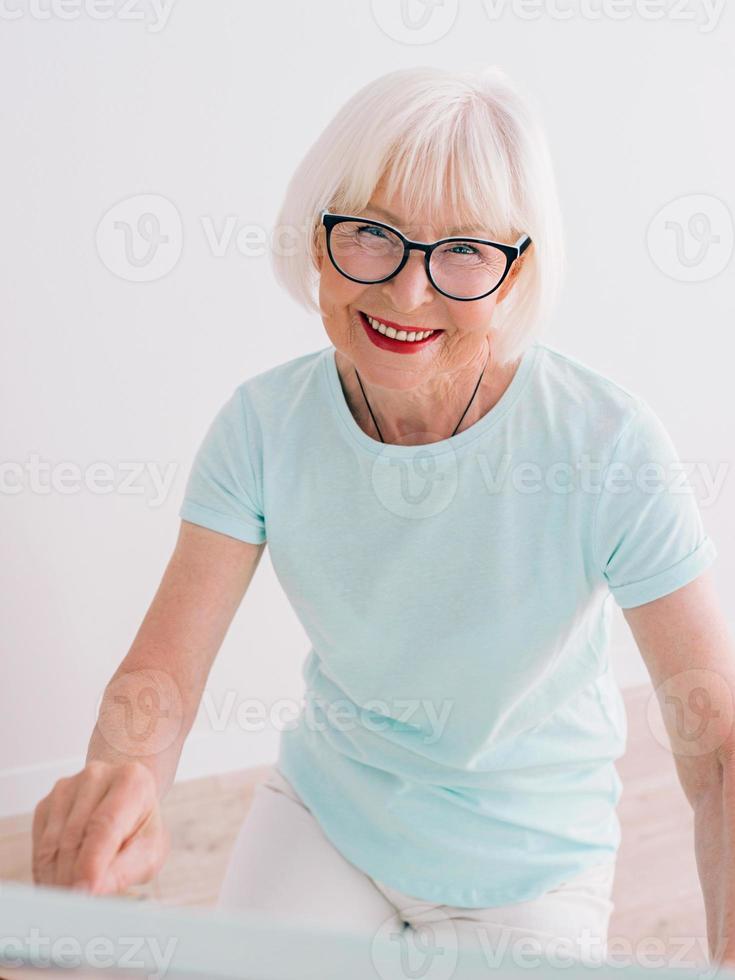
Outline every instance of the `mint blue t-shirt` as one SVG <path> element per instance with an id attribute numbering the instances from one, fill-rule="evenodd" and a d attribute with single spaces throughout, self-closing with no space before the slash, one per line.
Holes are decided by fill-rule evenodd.
<path id="1" fill-rule="evenodd" d="M 614 860 L 621 835 L 616 810 L 622 786 L 614 762 L 625 750 L 626 718 L 607 654 L 613 602 L 625 609 L 654 600 L 692 581 L 717 556 L 666 430 L 645 401 L 589 367 L 544 344 L 534 343 L 526 352 L 508 388 L 487 415 L 454 437 L 421 446 L 384 445 L 359 429 L 344 398 L 331 345 L 253 376 L 238 386 L 213 420 L 194 461 L 179 514 L 188 521 L 251 543 L 267 541 L 273 568 L 312 645 L 302 667 L 306 688 L 299 721 L 281 733 L 279 766 L 344 858 L 376 879 L 422 900 L 464 907 L 488 907 L 529 900 L 593 865 Z"/>

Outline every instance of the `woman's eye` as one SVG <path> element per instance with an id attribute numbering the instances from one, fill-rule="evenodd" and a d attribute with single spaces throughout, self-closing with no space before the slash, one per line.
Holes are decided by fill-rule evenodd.
<path id="1" fill-rule="evenodd" d="M 384 230 L 376 226 L 364 226 L 358 229 L 360 233 L 367 232 L 374 232 L 382 234 Z"/>
<path id="2" fill-rule="evenodd" d="M 452 254 L 469 255 L 474 254 L 478 254 L 478 250 L 466 244 L 456 244 L 458 245 L 451 246 L 449 250 Z M 465 251 L 458 251 L 463 250 Z"/>

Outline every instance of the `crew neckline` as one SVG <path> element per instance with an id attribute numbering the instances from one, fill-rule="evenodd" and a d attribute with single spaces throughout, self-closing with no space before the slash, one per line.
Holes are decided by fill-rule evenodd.
<path id="1" fill-rule="evenodd" d="M 541 346 L 536 340 L 525 350 L 511 382 L 493 407 L 483 416 L 470 426 L 457 434 L 433 443 L 414 445 L 400 445 L 383 443 L 364 432 L 353 417 L 345 398 L 335 360 L 336 350 L 330 343 L 322 352 L 321 359 L 327 383 L 337 414 L 346 432 L 353 443 L 375 455 L 394 457 L 413 457 L 419 449 L 430 455 L 439 455 L 460 449 L 486 434 L 504 417 L 517 400 L 526 383 L 539 356 Z"/>

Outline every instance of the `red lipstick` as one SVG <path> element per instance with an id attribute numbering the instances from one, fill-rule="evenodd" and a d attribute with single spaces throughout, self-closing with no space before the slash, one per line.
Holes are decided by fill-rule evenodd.
<path id="1" fill-rule="evenodd" d="M 399 353 L 410 353 L 416 350 L 421 349 L 436 340 L 442 331 L 436 330 L 424 339 L 416 341 L 399 340 L 383 335 L 372 327 L 362 311 L 358 311 L 360 321 L 370 341 L 379 348 Z M 411 327 L 380 319 L 381 323 L 396 330 L 404 330 L 408 332 L 422 332 L 423 328 Z"/>

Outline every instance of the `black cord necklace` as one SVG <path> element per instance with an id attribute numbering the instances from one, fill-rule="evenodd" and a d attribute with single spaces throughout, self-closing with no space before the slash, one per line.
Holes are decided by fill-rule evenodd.
<path id="1" fill-rule="evenodd" d="M 478 389 L 489 359 L 489 352 L 485 364 L 476 384 L 471 397 L 456 426 L 451 435 L 454 436 L 471 405 Z M 363 395 L 366 404 L 371 417 L 379 436 L 381 442 L 384 443 L 381 431 L 367 398 L 363 385 L 356 368 L 355 373 Z"/>

